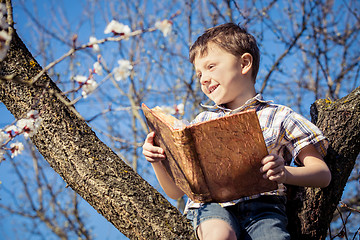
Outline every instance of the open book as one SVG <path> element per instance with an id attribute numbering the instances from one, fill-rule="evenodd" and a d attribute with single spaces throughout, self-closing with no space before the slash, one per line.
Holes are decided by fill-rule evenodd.
<path id="1" fill-rule="evenodd" d="M 174 180 L 177 186 L 191 199 L 196 202 L 224 202 L 276 189 L 277 183 L 264 179 L 260 170 L 262 158 L 268 154 L 256 112 L 252 110 L 234 114 L 207 121 L 180 127 L 176 118 L 161 112 L 160 108 L 149 109 L 146 105 L 142 103 L 142 109 L 146 118 L 150 131 L 155 131 L 155 145 L 159 146 L 164 149 L 167 158 L 163 163 L 168 173 Z M 175 124 L 178 129 L 174 128 Z"/>

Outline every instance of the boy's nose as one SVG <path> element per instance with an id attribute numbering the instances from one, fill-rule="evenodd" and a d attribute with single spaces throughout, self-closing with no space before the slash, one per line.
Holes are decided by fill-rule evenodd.
<path id="1" fill-rule="evenodd" d="M 202 85 L 204 85 L 208 83 L 209 81 L 210 83 L 210 77 L 206 75 L 202 75 L 200 79 L 201 86 Z"/>

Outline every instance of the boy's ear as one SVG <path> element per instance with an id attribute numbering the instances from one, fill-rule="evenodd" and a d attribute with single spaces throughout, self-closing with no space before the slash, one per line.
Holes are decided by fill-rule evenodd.
<path id="1" fill-rule="evenodd" d="M 251 54 L 247 53 L 244 53 L 241 57 L 240 61 L 241 61 L 242 74 L 244 74 L 244 75 L 250 72 L 250 71 L 252 67 L 253 58 Z"/>

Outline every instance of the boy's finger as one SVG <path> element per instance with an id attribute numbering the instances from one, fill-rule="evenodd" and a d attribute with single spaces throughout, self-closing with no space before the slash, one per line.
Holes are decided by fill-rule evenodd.
<path id="1" fill-rule="evenodd" d="M 162 148 L 155 146 L 150 143 L 145 143 L 143 146 L 143 153 L 145 156 L 151 154 L 164 154 L 164 150 Z"/>
<path id="2" fill-rule="evenodd" d="M 269 162 L 274 161 L 276 157 L 274 157 L 276 156 L 271 154 L 266 156 L 261 160 L 262 165 L 263 164 L 264 165 Z"/>
<path id="3" fill-rule="evenodd" d="M 260 172 L 266 172 L 270 170 L 276 171 L 276 169 L 283 168 L 284 166 L 283 161 L 279 161 L 275 160 L 276 161 L 271 161 L 267 162 L 260 168 Z"/>
<path id="4" fill-rule="evenodd" d="M 159 154 L 152 152 L 145 152 L 144 155 L 145 155 L 145 159 L 149 162 L 156 162 L 164 160 L 166 158 L 164 154 Z"/>
<path id="5" fill-rule="evenodd" d="M 155 136 L 155 132 L 150 132 L 147 136 L 145 140 L 145 142 L 153 144 L 153 141 Z"/>
<path id="6" fill-rule="evenodd" d="M 154 146 L 152 146 L 150 151 L 153 153 L 164 154 L 164 150 L 160 147 Z"/>

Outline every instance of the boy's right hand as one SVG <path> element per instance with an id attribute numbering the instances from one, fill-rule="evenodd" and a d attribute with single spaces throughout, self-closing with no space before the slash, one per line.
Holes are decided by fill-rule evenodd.
<path id="1" fill-rule="evenodd" d="M 158 162 L 163 160 L 166 159 L 165 153 L 163 149 L 159 147 L 155 146 L 154 147 L 154 142 L 155 132 L 150 132 L 147 136 L 144 142 L 143 147 L 143 152 L 142 152 L 145 157 L 146 160 L 151 163 Z"/>

